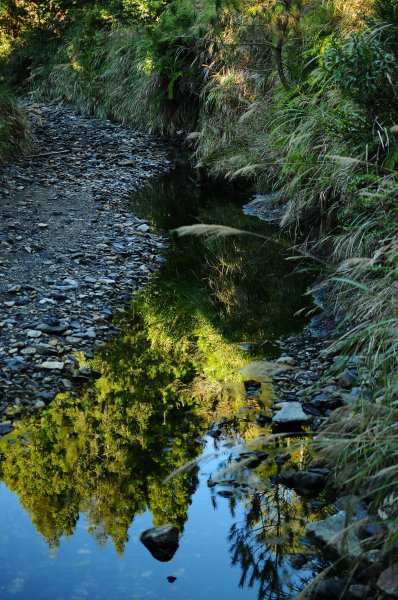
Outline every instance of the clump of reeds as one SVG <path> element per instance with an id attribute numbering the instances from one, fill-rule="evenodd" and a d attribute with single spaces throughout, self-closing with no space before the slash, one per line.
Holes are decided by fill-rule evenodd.
<path id="1" fill-rule="evenodd" d="M 30 137 L 28 124 L 22 109 L 18 106 L 16 101 L 12 94 L 6 90 L 0 90 L 0 161 L 13 157 L 14 158 L 27 153 L 30 148 Z"/>

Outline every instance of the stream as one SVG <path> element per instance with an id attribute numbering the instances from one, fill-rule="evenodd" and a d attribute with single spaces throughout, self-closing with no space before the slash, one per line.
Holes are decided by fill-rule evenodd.
<path id="1" fill-rule="evenodd" d="M 306 523 L 324 518 L 330 510 L 322 498 L 305 497 L 269 480 L 282 466 L 299 471 L 310 461 L 305 428 L 292 436 L 273 436 L 269 416 L 273 393 L 269 379 L 255 371 L 260 362 L 280 355 L 279 337 L 301 331 L 308 321 L 311 299 L 303 294 L 314 277 L 304 260 L 285 260 L 292 252 L 273 227 L 242 213 L 242 205 L 249 200 L 247 193 L 199 187 L 184 167 L 179 167 L 170 175 L 162 176 L 131 198 L 131 211 L 165 234 L 176 227 L 203 222 L 227 225 L 264 235 L 267 240 L 248 235 L 209 239 L 171 235 L 163 266 L 143 291 L 134 292 L 131 309 L 116 322 L 119 332 L 89 363 L 82 353 L 78 358 L 96 377 L 91 385 L 82 385 L 75 394 L 61 393 L 38 415 L 23 418 L 9 435 L 0 440 L 0 559 L 2 566 L 1 599 L 74 600 L 175 599 L 179 600 L 292 599 L 325 567 L 326 559 L 305 540 Z M 169 562 L 158 562 L 139 540 L 142 530 L 165 524 L 175 525 L 180 531 L 179 547 Z"/>

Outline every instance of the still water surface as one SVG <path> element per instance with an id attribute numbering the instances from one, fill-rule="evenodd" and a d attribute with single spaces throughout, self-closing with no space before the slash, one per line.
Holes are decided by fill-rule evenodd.
<path id="1" fill-rule="evenodd" d="M 293 316 L 309 302 L 303 295 L 311 277 L 300 262 L 284 260 L 289 252 L 285 243 L 271 240 L 277 233 L 265 224 L 242 214 L 241 206 L 248 196 L 229 191 L 213 191 L 197 187 L 184 172 L 177 172 L 132 197 L 132 210 L 162 230 L 197 222 L 220 223 L 266 234 L 271 242 L 248 236 L 211 241 L 185 238 L 173 241 L 157 278 L 136 299 L 121 323 L 121 333 L 89 364 L 103 376 L 74 397 L 59 395 L 47 410 L 36 417 L 22 421 L 16 430 L 0 442 L 0 560 L 2 567 L 0 594 L 1 599 L 75 600 L 162 599 L 195 600 L 226 598 L 233 600 L 292 598 L 321 569 L 321 561 L 303 539 L 306 522 L 322 517 L 322 509 L 279 485 L 272 485 L 268 478 L 278 470 L 273 458 L 288 451 L 291 457 L 286 468 L 301 469 L 308 458 L 304 433 L 294 440 L 281 438 L 257 439 L 272 432 L 256 423 L 257 413 L 268 414 L 272 391 L 264 379 L 260 390 L 247 393 L 240 370 L 254 360 L 278 354 L 278 337 L 303 328 L 303 317 Z M 138 539 L 141 532 L 151 526 L 172 523 L 181 531 L 180 546 L 170 563 L 156 561 Z M 270 455 L 257 469 L 235 469 L 242 444 Z M 204 455 L 209 459 L 163 483 L 170 472 Z M 218 481 L 209 488 L 208 479 Z"/>

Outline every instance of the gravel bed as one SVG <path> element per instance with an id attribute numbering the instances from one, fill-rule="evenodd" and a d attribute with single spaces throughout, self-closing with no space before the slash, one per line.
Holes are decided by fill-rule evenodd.
<path id="1" fill-rule="evenodd" d="M 159 139 L 110 122 L 81 116 L 69 108 L 25 101 L 24 105 L 32 125 L 34 144 L 31 156 L 3 166 L 0 172 L 0 419 L 0 435 L 12 429 L 12 420 L 22 414 L 43 408 L 58 392 L 72 390 L 76 381 L 94 376 L 87 371 L 78 373 L 76 353 L 84 351 L 87 357 L 117 330 L 112 324 L 112 318 L 127 306 L 134 291 L 145 285 L 161 263 L 167 242 L 151 230 L 150 225 L 129 212 L 129 198 L 134 191 L 143 187 L 148 180 L 171 168 L 170 147 Z"/>

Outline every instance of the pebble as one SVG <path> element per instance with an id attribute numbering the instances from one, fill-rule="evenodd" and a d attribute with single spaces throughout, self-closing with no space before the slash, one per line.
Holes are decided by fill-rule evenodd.
<path id="1" fill-rule="evenodd" d="M 68 357 L 82 351 L 88 356 L 116 332 L 111 319 L 128 305 L 132 294 L 145 285 L 164 259 L 163 254 L 167 245 L 162 237 L 152 232 L 150 224 L 135 216 L 128 210 L 131 194 L 145 185 L 149 178 L 170 170 L 169 146 L 153 136 L 130 130 L 122 125 L 78 115 L 71 109 L 60 106 L 39 104 L 26 99 L 23 103 L 31 122 L 35 140 L 34 157 L 2 165 L 0 172 L 0 240 L 5 239 L 0 245 L 0 384 L 3 405 L 13 407 L 16 398 L 23 396 L 22 413 L 41 409 L 50 399 L 41 395 L 73 390 L 74 366 Z M 55 154 L 67 148 L 68 154 Z"/>

